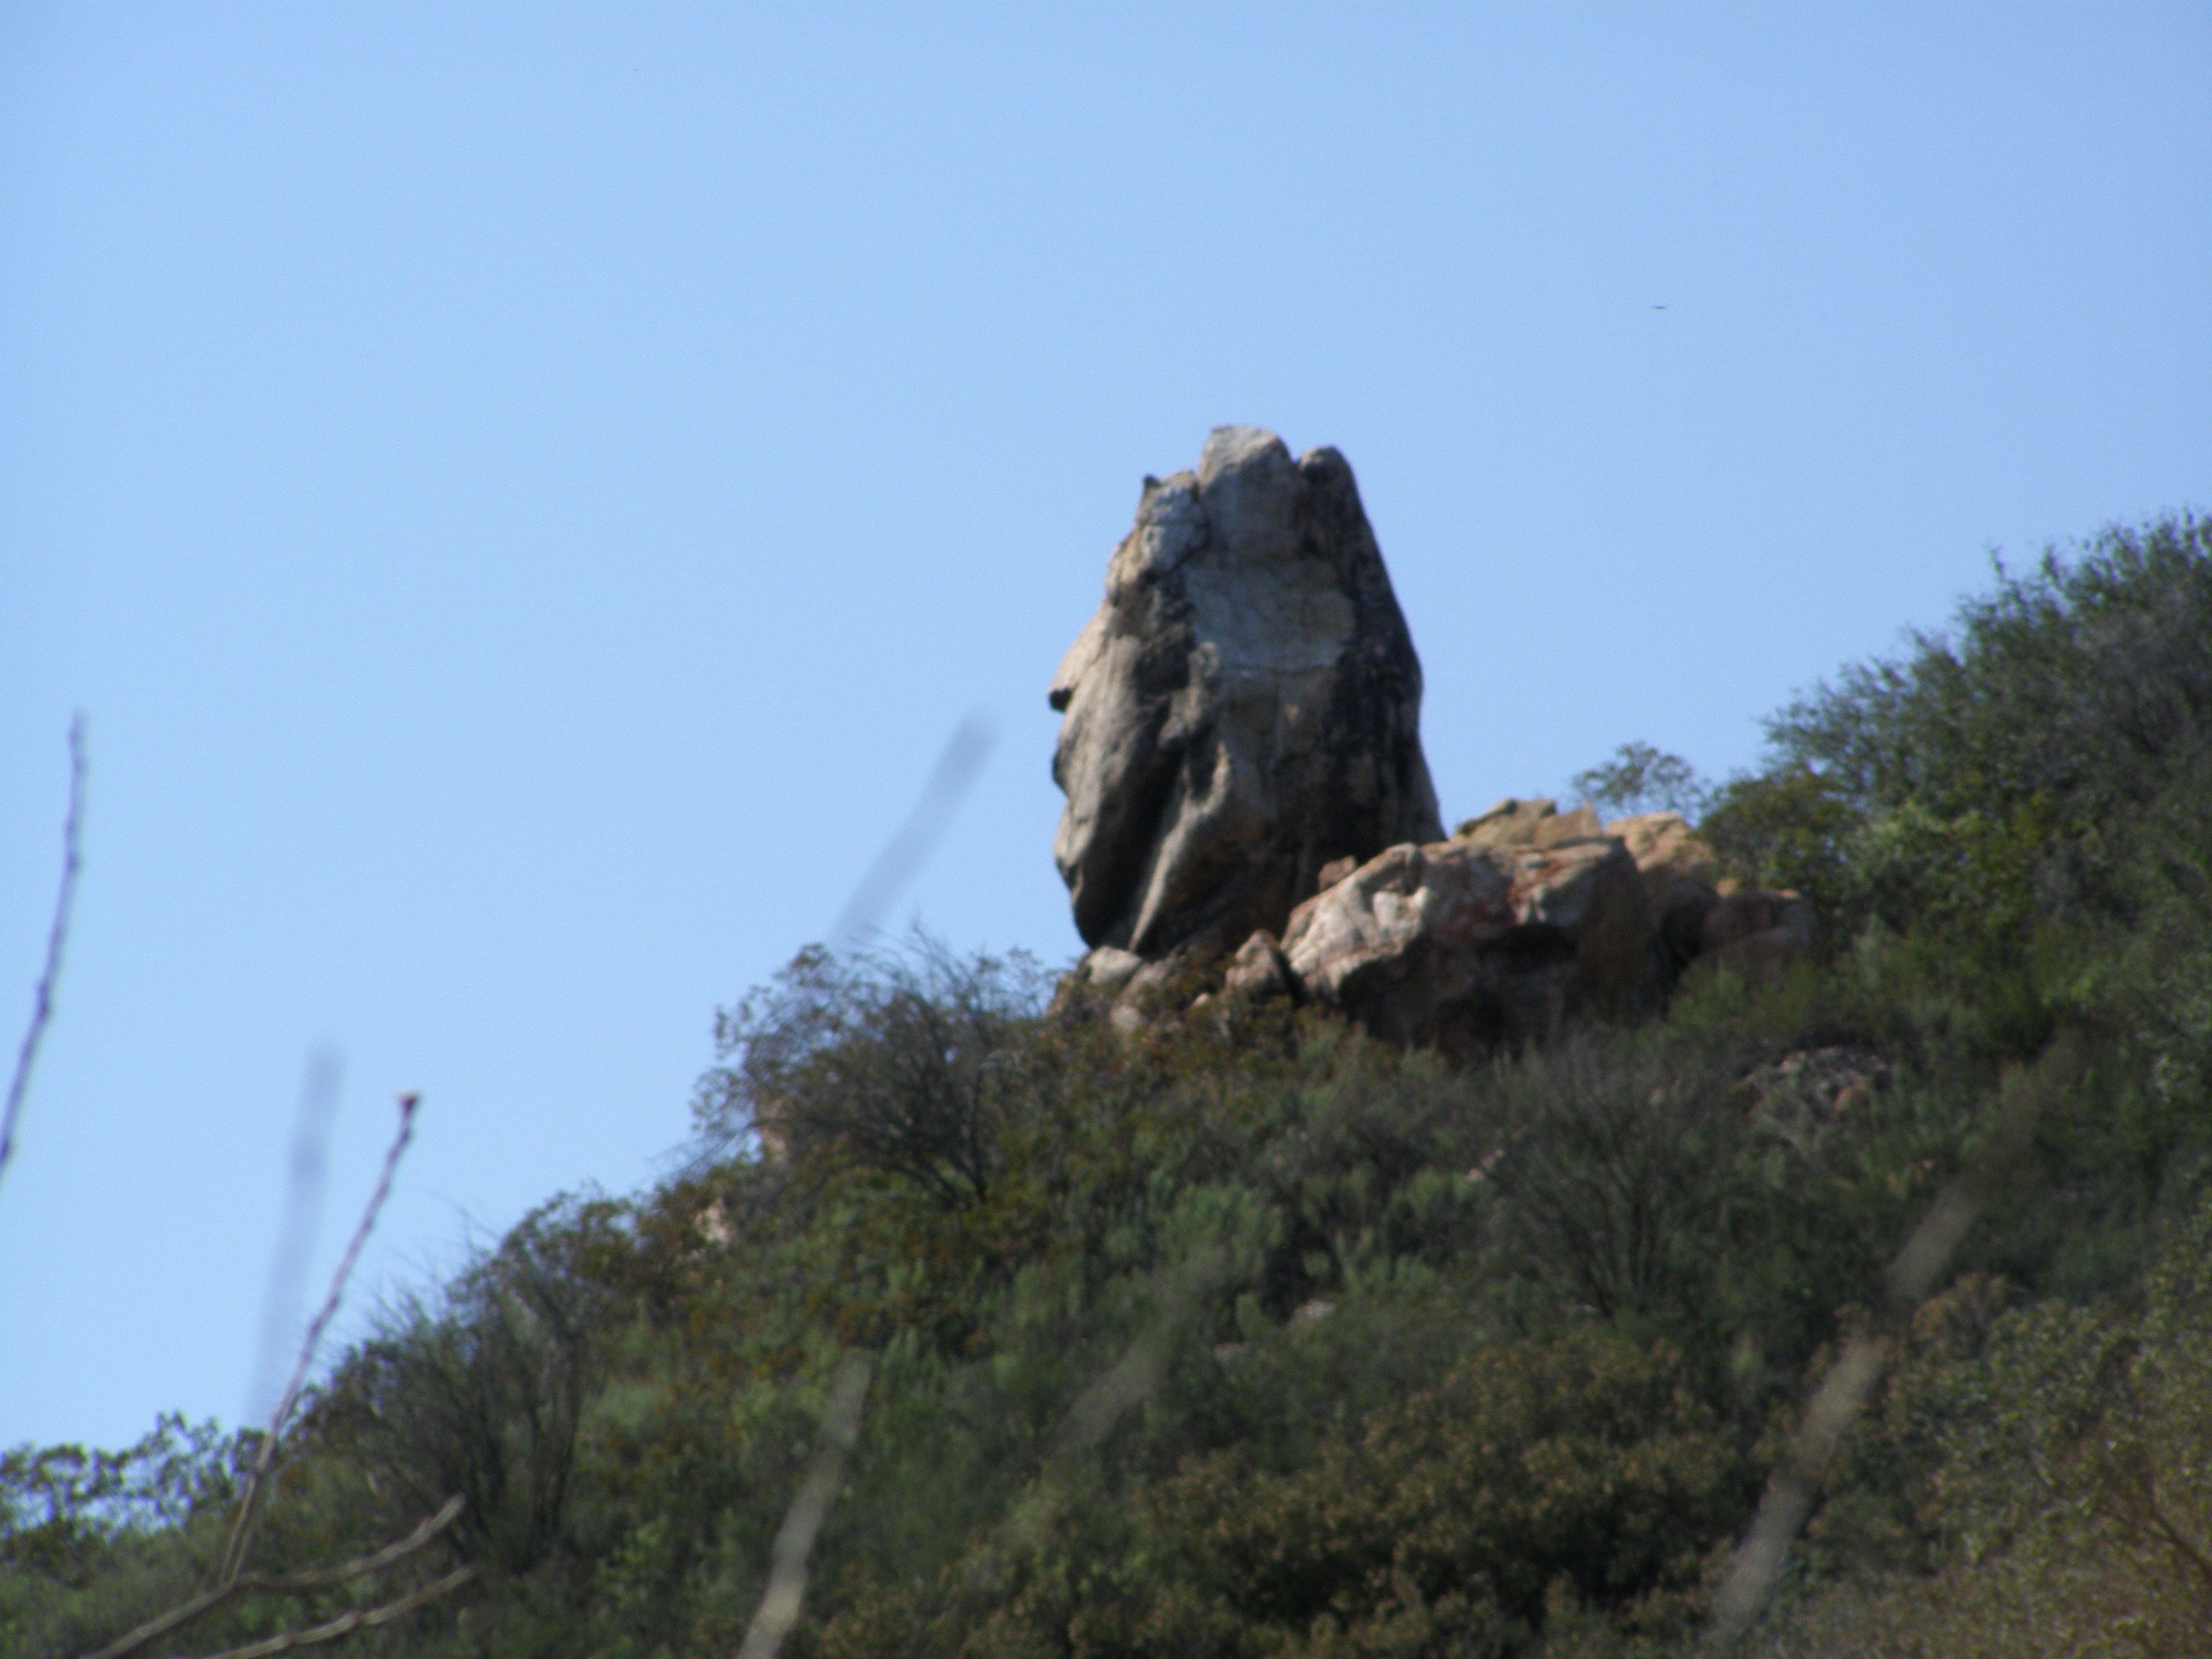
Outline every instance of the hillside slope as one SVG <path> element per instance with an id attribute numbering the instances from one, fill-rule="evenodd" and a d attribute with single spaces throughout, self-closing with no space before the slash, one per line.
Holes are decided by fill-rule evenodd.
<path id="1" fill-rule="evenodd" d="M 1823 959 L 1749 984 L 1721 971 L 1686 979 L 1663 1013 L 1457 1069 L 1277 1004 L 1121 1036 L 1079 999 L 1048 1011 L 1048 977 L 1022 961 L 805 957 L 721 1022 L 723 1065 L 701 1081 L 695 1166 L 635 1198 L 563 1197 L 343 1358 L 292 1437 L 256 1565 L 295 1572 L 397 1537 L 455 1493 L 460 1521 L 388 1578 L 237 1601 L 160 1651 L 214 1653 L 479 1563 L 469 1588 L 352 1641 L 352 1651 L 396 1655 L 700 1656 L 738 1649 L 841 1357 L 866 1352 L 874 1372 L 846 1488 L 822 1532 L 794 1656 L 1620 1655 L 1686 1652 L 1814 1390 L 1855 1337 L 1879 1343 L 1881 1373 L 1746 1651 L 1761 1654 L 2142 1655 L 2212 1650 L 2212 525 L 2181 520 L 2118 533 L 1996 586 L 1899 659 L 1854 669 L 1776 718 L 1767 764 L 1712 793 L 1700 829 L 1743 878 L 1808 894 L 1826 920 Z M 0 1651 L 80 1653 L 196 1589 L 213 1567 L 250 1443 L 169 1423 L 129 1454 L 24 1448 L 0 1463 Z M 1975 1214 L 1925 1302 L 1899 1304 L 1892 1260 L 1943 1193 Z"/>

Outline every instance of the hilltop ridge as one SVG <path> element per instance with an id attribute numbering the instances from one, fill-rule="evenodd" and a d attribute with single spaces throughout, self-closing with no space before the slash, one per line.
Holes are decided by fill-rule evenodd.
<path id="1" fill-rule="evenodd" d="M 1419 665 L 1382 651 L 1389 697 L 1339 696 L 1342 609 L 1289 668 L 1267 653 L 1225 704 L 1206 701 L 1212 623 L 1170 617 L 1181 667 L 1109 617 L 1072 656 L 1061 854 L 1095 950 L 1073 984 L 1025 959 L 811 951 L 722 1017 L 688 1169 L 632 1197 L 560 1197 L 346 1354 L 288 1437 L 254 1571 L 317 1571 L 462 1499 L 457 1521 L 394 1569 L 387 1595 L 471 1566 L 468 1587 L 350 1638 L 380 1656 L 732 1653 L 759 1606 L 787 1515 L 863 1356 L 873 1376 L 785 1652 L 827 1659 L 1482 1655 L 1605 1659 L 1711 1651 L 1761 1506 L 1790 1523 L 1727 1650 L 1761 1656 L 2194 1654 L 2212 1638 L 2212 524 L 2177 518 L 2104 536 L 1995 586 L 1897 659 L 1852 666 L 1773 718 L 1762 764 L 1712 786 L 1641 746 L 1590 772 L 1590 809 L 1512 801 L 1443 836 L 1406 710 Z M 30 1656 L 84 1652 L 207 1582 L 252 1445 L 171 1423 L 105 1463 L 68 1448 L 20 1449 L 0 1464 L 0 1648 Z M 1349 526 L 1350 471 L 1243 432 L 1208 449 L 1270 544 L 1341 578 L 1297 525 Z M 1274 703 L 1304 689 L 1404 738 L 1364 793 L 1343 756 L 1262 768 L 1238 734 L 1308 730 Z M 208 1652 L 368 1607 L 367 1588 L 325 1576 L 235 1598 L 195 1628 Z M 1088 782 L 1121 664 L 1182 683 L 1164 703 L 1131 796 Z M 1571 877 L 1646 920 L 1635 939 L 1513 908 Z M 1453 1022 L 1504 984 L 1553 988 L 1558 1002 L 1459 1042 Z M 1148 484 L 1138 539 L 1210 514 L 1200 483 Z M 1224 876 L 1198 827 L 1225 824 L 1254 861 Z M 1314 778 L 1364 816 L 1296 818 Z M 1182 951 L 1137 1018 L 1115 1018 L 1134 983 Z M 1205 587 L 1199 539 L 1170 562 Z"/>

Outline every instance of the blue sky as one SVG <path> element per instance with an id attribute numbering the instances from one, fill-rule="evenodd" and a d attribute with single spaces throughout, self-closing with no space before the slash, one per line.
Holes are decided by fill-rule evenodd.
<path id="1" fill-rule="evenodd" d="M 374 1175 L 398 1088 L 423 1091 L 422 1128 L 355 1304 L 417 1284 L 561 1188 L 633 1189 L 680 1146 L 714 1013 L 829 927 L 968 711 L 994 723 L 993 757 L 901 908 L 959 946 L 1024 947 L 1059 963 L 1079 948 L 1051 860 L 1049 672 L 1091 607 L 1144 475 L 1192 464 L 1210 425 L 1251 421 L 1352 459 L 1427 672 L 1425 739 L 1448 818 L 1562 780 L 1634 738 L 1723 774 L 1755 757 L 1762 714 L 1984 582 L 1990 558 L 2212 501 L 2212 16 L 2201 7 L 1225 7 L 950 9 L 640 6 L 15 6 L 0 17 L 0 1015 L 27 1009 L 57 861 L 68 717 L 87 711 L 93 768 L 84 888 L 59 1010 L 0 1198 L 0 1441 L 133 1438 L 165 1407 L 234 1420 L 245 1404 L 302 1068 L 318 1042 L 344 1056 L 318 1278 Z"/>

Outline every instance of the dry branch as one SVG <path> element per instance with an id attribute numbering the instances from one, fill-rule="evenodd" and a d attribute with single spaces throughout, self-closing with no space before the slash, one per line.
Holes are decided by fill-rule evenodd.
<path id="1" fill-rule="evenodd" d="M 322 1337 L 339 1308 L 343 1292 L 391 1191 L 398 1164 L 410 1143 L 419 1097 L 410 1091 L 398 1097 L 398 1127 L 358 1224 L 335 1270 L 324 1301 L 305 1334 L 288 1386 L 269 1419 L 253 1468 L 249 1473 L 216 1582 L 209 1589 L 148 1621 L 86 1658 L 122 1659 L 246 1593 L 297 1595 L 330 1588 L 386 1570 L 423 1547 L 451 1525 L 464 1508 L 461 1497 L 453 1496 L 407 1535 L 354 1560 L 292 1575 L 246 1574 L 243 1569 L 260 1516 L 281 1439 L 300 1399 Z M 454 1589 L 477 1574 L 475 1565 L 465 1565 L 408 1595 L 372 1608 L 354 1610 L 325 1623 L 282 1633 L 212 1659 L 252 1659 L 326 1643 L 385 1624 Z"/>
<path id="2" fill-rule="evenodd" d="M 471 1564 L 461 1567 L 407 1595 L 375 1607 L 349 1612 L 321 1625 L 286 1632 L 252 1644 L 208 1656 L 204 1659 L 268 1659 L 269 1656 L 335 1641 L 363 1631 L 377 1628 L 453 1591 L 476 1577 L 479 1569 Z"/>
<path id="3" fill-rule="evenodd" d="M 21 1041 L 3 1109 L 0 1109 L 0 1173 L 3 1173 L 13 1150 L 15 1127 L 37 1054 L 52 1016 L 55 990 L 66 945 L 81 861 L 81 840 L 85 775 L 83 717 L 80 714 L 72 720 L 68 739 L 70 761 L 70 784 L 64 827 L 64 862 L 42 970 L 36 985 L 31 1020 Z"/>
<path id="4" fill-rule="evenodd" d="M 283 1431 L 298 1401 L 325 1330 L 336 1314 L 347 1284 L 390 1193 L 398 1166 L 410 1141 L 418 1096 L 410 1091 L 398 1097 L 399 1124 L 368 1204 L 334 1273 L 325 1299 L 305 1334 L 289 1381 L 270 1419 L 253 1469 L 250 1473 L 223 1561 L 219 1583 L 227 1583 L 240 1576 L 257 1525 L 262 1498 Z"/>
<path id="5" fill-rule="evenodd" d="M 1818 1501 L 1830 1460 L 1883 1375 L 1889 1356 L 1886 1338 L 1863 1334 L 1851 1337 L 1808 1407 L 1796 1435 L 1768 1484 L 1753 1521 L 1715 1594 L 1708 1636 L 1723 1649 L 1747 1633 L 1780 1577 L 1790 1547 Z M 2005 1164 L 2027 1143 L 2040 1116 L 2069 1087 L 2077 1060 L 2070 1044 L 2056 1044 L 2034 1067 L 2021 1069 L 2001 1085 L 1996 1132 L 1977 1163 L 1942 1189 L 1892 1261 L 1886 1275 L 1887 1315 L 1893 1325 L 1905 1322 L 1940 1283 L 1961 1242 L 1991 1200 Z"/>
<path id="6" fill-rule="evenodd" d="M 382 1571 L 425 1547 L 447 1528 L 460 1513 L 464 1501 L 456 1495 L 407 1535 L 369 1554 L 335 1566 L 290 1575 L 244 1574 L 212 1588 L 146 1622 L 85 1659 L 122 1659 L 172 1632 L 245 1594 L 301 1595 L 330 1588 Z"/>
<path id="7" fill-rule="evenodd" d="M 769 1582 L 738 1653 L 738 1659 L 774 1659 L 798 1619 L 802 1604 L 811 1549 L 841 1486 L 846 1461 L 856 1440 L 871 1375 L 871 1362 L 866 1354 L 850 1354 L 837 1370 L 823 1417 L 820 1441 L 773 1545 Z"/>

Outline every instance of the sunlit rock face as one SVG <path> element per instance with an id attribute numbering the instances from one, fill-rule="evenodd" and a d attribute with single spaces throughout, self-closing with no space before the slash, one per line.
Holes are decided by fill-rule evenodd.
<path id="1" fill-rule="evenodd" d="M 1354 1019 L 1374 1036 L 1461 1060 L 1548 1035 L 1569 1019 L 1589 1012 L 1617 1018 L 1642 1010 L 1653 987 L 1653 923 L 1644 881 L 1621 840 L 1607 836 L 1570 836 L 1541 847 L 1527 839 L 1489 847 L 1465 833 L 1448 842 L 1394 847 L 1329 885 L 1293 911 L 1279 951 L 1293 993 Z M 1241 949 L 1237 961 L 1262 994 L 1273 988 L 1263 977 L 1266 940 Z"/>
<path id="2" fill-rule="evenodd" d="M 1318 448 L 1295 460 L 1276 435 L 1252 427 L 1218 427 L 1209 438 L 1196 470 L 1146 482 L 1134 526 L 1110 560 L 1103 602 L 1068 652 L 1050 688 L 1051 705 L 1065 713 L 1053 773 L 1067 798 L 1054 848 L 1083 939 L 1146 958 L 1225 953 L 1260 928 L 1279 933 L 1327 864 L 1346 858 L 1362 862 L 1393 844 L 1439 841 L 1443 832 L 1418 732 L 1422 672 L 1346 461 L 1334 449 Z"/>

